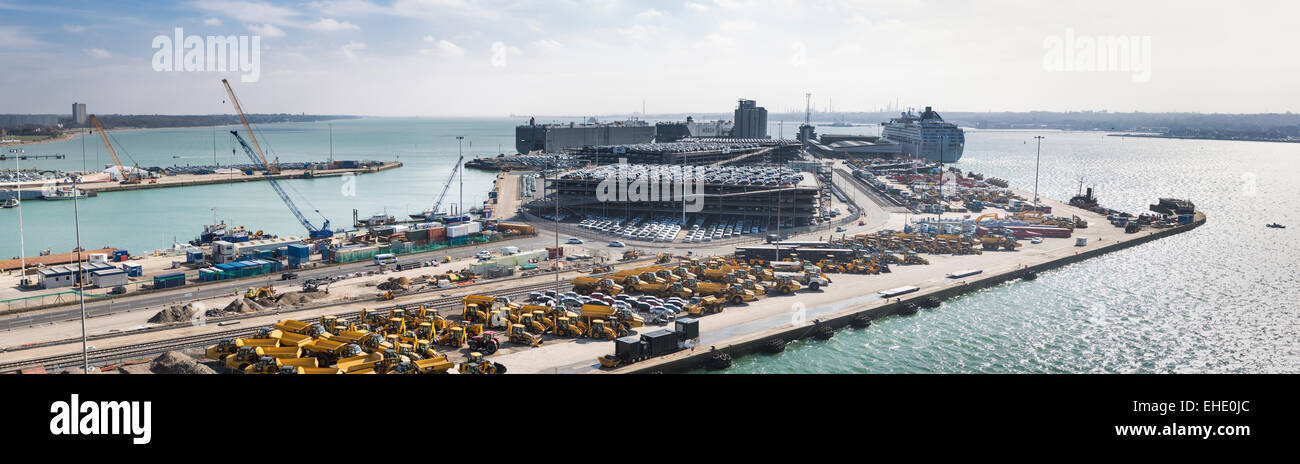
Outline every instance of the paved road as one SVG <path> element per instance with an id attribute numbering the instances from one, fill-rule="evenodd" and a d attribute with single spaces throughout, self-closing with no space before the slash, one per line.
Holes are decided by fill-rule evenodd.
<path id="1" fill-rule="evenodd" d="M 256 279 L 243 279 L 217 284 L 213 284 L 106 300 L 87 300 L 86 311 L 88 316 L 101 316 L 128 311 L 155 310 L 171 305 L 217 297 L 233 295 L 237 289 L 246 289 L 252 286 L 279 283 L 279 273 Z M 78 319 L 81 313 L 77 304 L 6 316 L 0 320 L 0 330 L 10 330 L 42 324 Z M 300 278 L 286 283 L 297 285 L 309 279 L 316 279 L 372 270 L 376 267 L 370 260 L 343 265 L 294 271 Z M 447 256 L 457 259 L 467 258 L 488 247 L 464 247 L 409 255 L 400 257 L 398 263 L 419 262 L 440 259 Z M 535 249 L 553 245 L 554 237 L 541 236 L 514 240 L 491 245 L 495 248 L 503 246 L 516 246 L 524 250 Z"/>

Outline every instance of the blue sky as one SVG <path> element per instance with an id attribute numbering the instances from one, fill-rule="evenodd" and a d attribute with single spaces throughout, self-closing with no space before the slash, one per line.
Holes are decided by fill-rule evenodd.
<path id="1" fill-rule="evenodd" d="M 218 80 L 231 77 L 250 111 L 420 116 L 464 116 L 625 114 L 640 110 L 643 99 L 649 112 L 725 112 L 741 97 L 754 98 L 771 110 L 802 109 L 804 92 L 812 92 L 819 108 L 833 101 L 836 110 L 875 110 L 897 97 L 904 106 L 932 105 L 945 111 L 1066 110 L 1249 112 L 1295 111 L 1300 104 L 1292 81 L 1300 70 L 1290 46 L 1298 7 L 1289 2 L 1225 7 L 1223 3 L 1092 0 L 1087 2 L 871 0 L 695 0 L 689 1 L 525 0 L 109 1 L 52 1 L 39 3 L 0 0 L 0 113 L 66 113 L 72 101 L 87 102 L 91 112 L 192 114 L 228 112 Z M 198 36 L 258 35 L 261 41 L 260 80 L 239 84 L 236 73 L 207 71 L 169 73 L 154 71 L 152 40 L 177 28 Z M 1150 43 L 1150 80 L 1135 83 L 1130 71 L 1058 72 L 1044 68 L 1046 42 L 1069 35 L 1097 38 L 1146 38 Z"/>

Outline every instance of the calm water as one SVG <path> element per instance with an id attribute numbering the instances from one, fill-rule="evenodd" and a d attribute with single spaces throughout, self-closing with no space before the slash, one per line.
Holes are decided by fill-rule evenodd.
<path id="1" fill-rule="evenodd" d="M 1108 207 L 1138 212 L 1161 196 L 1189 197 L 1209 215 L 1209 224 L 1190 232 L 1045 273 L 1036 281 L 1012 283 L 965 296 L 913 317 L 893 317 L 878 321 L 870 329 L 841 331 L 831 341 L 798 341 L 780 355 L 743 357 L 728 373 L 804 372 L 1300 372 L 1300 316 L 1296 315 L 1300 286 L 1293 265 L 1300 239 L 1300 145 L 1107 137 L 1103 134 L 1047 131 L 967 131 L 967 150 L 958 167 L 1007 179 L 1018 187 L 1033 188 L 1034 135 L 1045 135 L 1039 191 L 1044 196 L 1066 200 L 1078 190 L 1081 176 Z M 337 225 L 348 225 L 354 207 L 363 215 L 384 211 L 400 216 L 431 206 L 456 158 L 456 135 L 467 136 L 466 157 L 496 155 L 499 145 L 512 152 L 514 119 L 367 119 L 332 122 L 335 159 L 401 160 L 405 168 L 356 178 L 356 196 L 344 196 L 340 179 L 286 181 L 316 225 L 321 219 L 309 210 L 318 208 Z M 217 211 L 217 218 L 282 235 L 305 234 L 265 182 L 107 193 L 81 203 L 82 239 L 87 247 L 110 245 L 135 250 L 156 249 L 193 238 Z M 213 164 L 212 128 L 123 132 L 114 136 L 140 165 Z M 24 207 L 28 254 L 47 248 L 65 252 L 74 248 L 72 202 L 28 201 Z M 330 152 L 328 123 L 262 125 L 262 144 L 283 161 L 325 160 Z M 81 140 L 26 146 L 28 154 L 67 153 L 68 160 L 24 164 L 49 169 L 81 169 Z M 0 257 L 18 254 L 16 210 L 0 210 Z M 465 177 L 465 206 L 479 205 L 485 197 L 493 175 L 470 170 Z M 245 163 L 223 128 L 216 129 L 217 162 Z M 96 138 L 86 139 L 88 167 L 107 163 Z M 820 128 L 819 133 L 878 133 L 878 127 Z M 1262 225 L 1276 221 L 1293 226 L 1289 229 L 1266 229 Z M 456 202 L 458 189 L 454 184 L 447 199 Z M 783 131 L 792 138 L 796 122 Z"/>
<path id="2" fill-rule="evenodd" d="M 1095 186 L 1103 205 L 1138 212 L 1160 196 L 1188 197 L 1208 214 L 1209 222 L 1197 230 L 1044 273 L 1035 282 L 1015 282 L 950 300 L 940 308 L 909 317 L 892 317 L 877 321 L 870 329 L 841 331 L 830 341 L 799 341 L 780 354 L 740 358 L 727 373 L 1039 373 L 1071 372 L 1124 373 L 1208 372 L 1221 373 L 1300 372 L 1300 317 L 1297 313 L 1300 287 L 1293 264 L 1298 251 L 1296 225 L 1300 223 L 1300 144 L 1119 138 L 1094 133 L 969 131 L 961 168 L 1007 179 L 1017 186 L 1033 186 L 1034 135 L 1045 135 L 1040 194 L 1066 200 L 1078 190 L 1078 177 Z M 1263 224 L 1275 221 L 1293 226 L 1289 230 L 1264 229 Z"/>
<path id="3" fill-rule="evenodd" d="M 325 161 L 330 155 L 330 123 L 332 127 L 335 160 L 400 160 L 404 168 L 355 177 L 355 196 L 345 196 L 344 181 L 339 178 L 280 181 L 316 227 L 323 221 L 316 208 L 337 227 L 350 227 L 353 208 L 363 217 L 385 211 L 399 217 L 431 207 L 449 177 L 449 171 L 457 159 L 457 135 L 465 135 L 465 157 L 494 156 L 499 148 L 513 150 L 513 121 L 504 119 L 366 119 L 313 123 L 270 124 L 259 126 L 259 140 L 269 157 L 278 156 L 281 161 Z M 291 215 L 268 183 L 260 182 L 105 193 L 80 203 L 82 243 L 89 249 L 105 245 L 129 249 L 134 252 L 170 247 L 174 238 L 184 243 L 201 233 L 202 225 L 213 222 L 214 208 L 217 219 L 284 236 L 304 236 L 307 232 Z M 195 128 L 114 132 L 124 163 L 138 162 L 141 166 L 214 165 L 213 128 Z M 75 248 L 72 201 L 26 201 L 23 206 L 26 253 L 32 255 L 45 248 L 64 253 Z M 25 146 L 27 154 L 67 154 L 68 160 L 24 162 L 23 168 L 82 169 L 82 140 Z M 19 255 L 17 209 L 0 210 L 0 257 Z M 466 169 L 464 200 L 467 209 L 485 201 L 494 174 Z M 249 163 L 242 150 L 232 154 L 237 145 L 228 132 L 235 126 L 215 129 L 217 164 Z M 112 163 L 97 136 L 85 139 L 86 164 L 90 169 Z M 444 204 L 459 200 L 459 182 L 453 185 Z M 4 166 L 13 169 L 13 160 Z"/>

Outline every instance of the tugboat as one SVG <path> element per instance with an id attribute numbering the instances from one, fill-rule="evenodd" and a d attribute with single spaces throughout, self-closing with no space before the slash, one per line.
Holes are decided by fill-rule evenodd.
<path id="1" fill-rule="evenodd" d="M 1272 224 L 1267 224 L 1266 227 L 1272 228 L 1276 228 L 1283 229 L 1287 227 L 1278 223 L 1270 223 Z"/>
<path id="2" fill-rule="evenodd" d="M 1086 190 L 1086 194 L 1080 194 L 1071 198 L 1069 204 L 1073 206 L 1088 210 L 1092 210 L 1098 207 L 1099 203 L 1097 199 L 1093 194 L 1093 188 L 1089 186 Z"/>

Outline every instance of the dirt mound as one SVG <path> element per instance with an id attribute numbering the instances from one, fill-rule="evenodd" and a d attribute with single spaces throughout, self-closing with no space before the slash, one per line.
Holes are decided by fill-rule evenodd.
<path id="1" fill-rule="evenodd" d="M 156 374 L 217 374 L 214 370 L 207 366 L 199 363 L 189 356 L 177 351 L 169 351 L 154 359 L 149 369 Z"/>
<path id="2" fill-rule="evenodd" d="M 254 301 L 243 298 L 240 298 L 233 301 L 225 307 L 221 309 L 216 309 L 208 310 L 204 315 L 208 317 L 220 317 L 233 314 L 241 314 L 264 311 L 266 308 Z"/>
<path id="3" fill-rule="evenodd" d="M 305 293 L 301 292 L 288 292 L 283 294 L 278 298 L 277 303 L 284 305 L 301 306 L 310 304 L 316 300 L 326 297 L 325 293 L 317 292 L 309 292 Z"/>
<path id="4" fill-rule="evenodd" d="M 188 321 L 193 317 L 197 310 L 192 303 L 181 306 L 172 306 L 166 309 L 160 311 L 147 321 L 151 323 L 166 323 Z"/>

